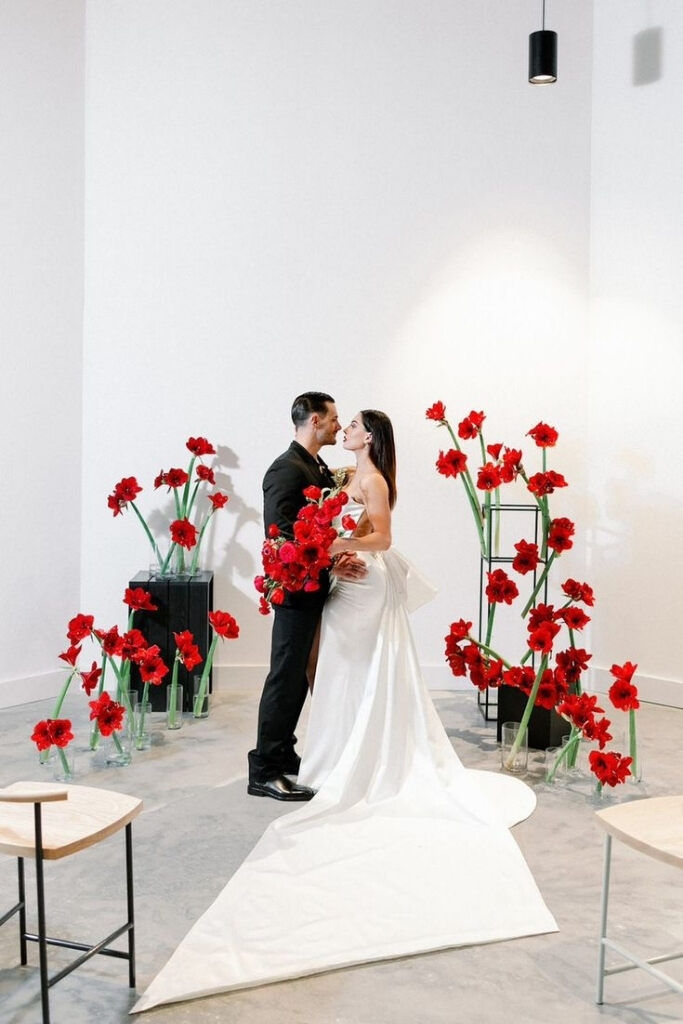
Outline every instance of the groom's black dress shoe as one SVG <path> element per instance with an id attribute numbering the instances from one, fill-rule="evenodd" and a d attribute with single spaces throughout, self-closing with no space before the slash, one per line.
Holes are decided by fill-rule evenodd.
<path id="1" fill-rule="evenodd" d="M 248 794 L 272 798 L 285 801 L 308 801 L 314 796 L 314 791 L 309 788 L 297 785 L 283 775 L 281 775 L 264 782 L 248 782 Z"/>

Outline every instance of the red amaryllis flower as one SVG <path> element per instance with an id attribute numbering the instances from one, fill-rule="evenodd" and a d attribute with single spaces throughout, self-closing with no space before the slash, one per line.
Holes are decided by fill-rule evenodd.
<path id="1" fill-rule="evenodd" d="M 157 645 L 153 645 L 144 649 L 140 649 L 134 656 L 133 659 L 139 668 L 141 678 L 144 684 L 148 682 L 153 685 L 160 685 L 164 676 L 168 673 L 169 669 L 160 656 L 160 649 Z"/>
<path id="2" fill-rule="evenodd" d="M 472 621 L 467 621 L 462 618 L 451 624 L 449 635 L 457 639 L 463 639 L 467 638 L 472 627 Z"/>
<path id="3" fill-rule="evenodd" d="M 492 688 L 496 688 L 502 684 L 503 680 L 504 663 L 500 660 L 495 659 L 491 659 L 485 667 L 484 672 L 485 681 L 487 686 Z"/>
<path id="4" fill-rule="evenodd" d="M 37 744 L 37 750 L 42 751 L 48 749 L 52 744 L 49 721 L 47 720 L 42 720 L 35 725 L 30 739 Z"/>
<path id="5" fill-rule="evenodd" d="M 59 658 L 73 667 L 75 667 L 77 659 L 81 652 L 81 646 L 76 646 L 72 644 L 69 647 L 67 651 L 59 654 Z"/>
<path id="6" fill-rule="evenodd" d="M 476 437 L 479 433 L 485 417 L 484 413 L 472 410 L 469 415 L 460 422 L 458 426 L 458 434 L 461 439 L 471 439 Z"/>
<path id="7" fill-rule="evenodd" d="M 186 443 L 186 446 L 191 453 L 196 456 L 215 455 L 215 449 L 211 443 L 204 437 L 190 437 Z"/>
<path id="8" fill-rule="evenodd" d="M 594 593 L 592 588 L 586 583 L 580 583 L 570 578 L 562 585 L 563 592 L 571 599 L 577 601 L 581 600 L 589 606 L 594 606 Z"/>
<path id="9" fill-rule="evenodd" d="M 102 736 L 109 736 L 115 731 L 119 731 L 123 725 L 124 707 L 111 698 L 107 691 L 104 691 L 98 699 L 89 703 L 90 710 L 90 720 L 97 720 L 99 730 Z"/>
<path id="10" fill-rule="evenodd" d="M 202 662 L 203 659 L 196 644 L 194 642 L 194 636 L 190 631 L 186 630 L 179 633 L 173 633 L 176 642 L 178 653 L 186 669 L 189 671 L 197 665 Z"/>
<path id="11" fill-rule="evenodd" d="M 503 673 L 503 680 L 506 685 L 512 686 L 520 689 L 528 696 L 535 680 L 535 670 L 529 666 L 513 666 Z"/>
<path id="12" fill-rule="evenodd" d="M 120 655 L 122 646 L 122 639 L 118 631 L 118 627 L 114 626 L 109 631 L 95 630 L 95 634 L 101 642 L 103 651 L 110 656 L 116 656 Z"/>
<path id="13" fill-rule="evenodd" d="M 115 486 L 113 493 L 119 501 L 126 503 L 134 500 L 138 493 L 142 492 L 142 488 L 138 483 L 135 477 L 130 477 L 126 478 L 122 478 Z"/>
<path id="14" fill-rule="evenodd" d="M 97 667 L 97 663 L 93 660 L 91 670 L 87 672 L 81 672 L 81 685 L 87 696 L 90 696 L 98 683 L 103 670 Z"/>
<path id="15" fill-rule="evenodd" d="M 561 715 L 568 718 L 578 729 L 583 730 L 587 723 L 592 722 L 597 713 L 602 713 L 604 709 L 597 705 L 597 696 L 585 693 L 567 695 L 564 700 L 557 707 L 557 712 Z"/>
<path id="16" fill-rule="evenodd" d="M 538 447 L 545 448 L 555 446 L 559 435 L 556 429 L 540 421 L 534 428 L 527 432 L 527 436 L 531 436 Z"/>
<path id="17" fill-rule="evenodd" d="M 125 633 L 121 639 L 121 644 L 120 655 L 123 660 L 130 660 L 140 649 L 147 647 L 147 642 L 143 634 L 139 629 L 133 628 Z"/>
<path id="18" fill-rule="evenodd" d="M 50 735 L 53 744 L 61 748 L 65 748 L 74 738 L 71 728 L 72 724 L 70 720 L 62 719 L 49 720 Z"/>
<path id="19" fill-rule="evenodd" d="M 638 695 L 637 687 L 626 680 L 617 678 L 609 689 L 608 694 L 610 700 L 615 708 L 626 711 L 637 710 L 640 706 Z"/>
<path id="20" fill-rule="evenodd" d="M 436 401 L 431 407 L 427 409 L 425 415 L 427 419 L 442 422 L 446 420 L 446 411 L 444 403 L 440 401 Z"/>
<path id="21" fill-rule="evenodd" d="M 546 622 L 552 622 L 555 617 L 555 613 L 554 606 L 540 603 L 532 609 L 528 619 L 527 628 L 530 630 L 534 629 Z"/>
<path id="22" fill-rule="evenodd" d="M 164 484 L 165 480 L 165 473 L 163 468 L 155 478 L 154 483 L 154 488 L 157 489 Z"/>
<path id="23" fill-rule="evenodd" d="M 557 704 L 567 693 L 567 686 L 562 676 L 558 676 L 550 669 L 546 669 L 541 679 L 537 693 L 535 704 L 540 707 L 550 710 L 554 709 Z"/>
<path id="24" fill-rule="evenodd" d="M 613 664 L 610 670 L 611 674 L 617 679 L 630 683 L 631 680 L 638 666 L 628 661 L 621 666 Z"/>
<path id="25" fill-rule="evenodd" d="M 239 628 L 238 624 L 233 616 L 226 612 L 217 610 L 208 614 L 209 621 L 214 630 L 219 636 L 230 639 L 239 637 Z"/>
<path id="26" fill-rule="evenodd" d="M 215 485 L 215 476 L 212 468 L 200 464 L 196 468 L 197 479 L 208 482 L 212 485 Z"/>
<path id="27" fill-rule="evenodd" d="M 574 606 L 570 606 L 557 612 L 557 617 L 562 619 L 570 630 L 580 630 L 591 621 L 590 619 L 581 608 Z"/>
<path id="28" fill-rule="evenodd" d="M 171 468 L 165 475 L 164 482 L 169 488 L 174 489 L 185 485 L 189 478 L 187 472 L 181 468 Z"/>
<path id="29" fill-rule="evenodd" d="M 456 638 L 449 635 L 445 637 L 445 658 L 454 676 L 466 676 L 467 666 L 463 650 L 458 643 Z"/>
<path id="30" fill-rule="evenodd" d="M 80 613 L 73 618 L 68 623 L 67 637 L 72 644 L 76 644 L 90 634 L 92 630 L 94 622 L 94 617 L 90 615 L 85 615 Z"/>
<path id="31" fill-rule="evenodd" d="M 555 637 L 561 628 L 554 622 L 543 622 L 535 629 L 530 630 L 528 638 L 528 645 L 531 650 L 537 651 L 543 653 L 551 653 L 553 642 Z"/>
<path id="32" fill-rule="evenodd" d="M 601 751 L 613 737 L 608 731 L 611 724 L 609 720 L 604 717 L 600 719 L 593 719 L 585 724 L 583 731 L 585 737 L 599 744 Z"/>
<path id="33" fill-rule="evenodd" d="M 269 602 L 262 595 L 259 599 L 259 605 L 258 610 L 260 614 L 265 615 L 270 614 L 270 607 Z"/>
<path id="34" fill-rule="evenodd" d="M 212 504 L 214 510 L 222 508 L 228 503 L 229 497 L 221 492 L 216 492 L 207 496 Z"/>
<path id="35" fill-rule="evenodd" d="M 512 561 L 512 569 L 523 575 L 536 569 L 539 559 L 538 545 L 522 540 L 513 546 L 518 553 Z"/>
<path id="36" fill-rule="evenodd" d="M 486 574 L 489 581 L 485 591 L 489 603 L 505 603 L 509 605 L 518 596 L 519 592 L 516 584 L 507 575 L 503 569 L 498 569 Z"/>
<path id="37" fill-rule="evenodd" d="M 436 462 L 437 471 L 442 475 L 449 477 L 456 477 L 466 469 L 467 459 L 467 455 L 463 452 L 458 451 L 453 448 L 446 452 L 441 451 Z"/>
<path id="38" fill-rule="evenodd" d="M 562 474 L 550 470 L 544 473 L 538 473 L 529 478 L 528 486 L 528 490 L 535 495 L 539 497 L 553 493 L 556 488 L 569 486 Z"/>
<path id="39" fill-rule="evenodd" d="M 495 462 L 498 460 L 503 446 L 501 443 L 496 443 L 494 444 L 490 444 L 486 446 L 487 453 L 491 455 Z"/>
<path id="40" fill-rule="evenodd" d="M 568 683 L 573 684 L 579 681 L 581 673 L 587 669 L 587 663 L 593 656 L 583 649 L 577 649 L 572 647 L 564 651 L 556 653 L 556 665 L 565 672 Z"/>
<path id="41" fill-rule="evenodd" d="M 590 751 L 589 760 L 591 769 L 600 783 L 613 787 L 623 782 L 631 773 L 630 768 L 632 757 L 624 757 L 617 752 Z"/>
<path id="42" fill-rule="evenodd" d="M 197 532 L 196 527 L 186 519 L 175 520 L 170 526 L 170 534 L 173 542 L 189 550 L 196 544 L 197 538 Z"/>
<path id="43" fill-rule="evenodd" d="M 506 447 L 503 453 L 501 467 L 500 465 L 501 481 L 504 483 L 510 483 L 516 479 L 522 467 L 522 454 L 521 450 L 511 449 Z"/>
<path id="44" fill-rule="evenodd" d="M 573 545 L 572 537 L 575 531 L 575 526 L 568 518 L 558 518 L 551 521 L 547 542 L 548 546 L 558 553 L 570 549 Z"/>
<path id="45" fill-rule="evenodd" d="M 127 605 L 134 611 L 154 611 L 158 610 L 158 606 L 153 603 L 151 596 L 144 588 L 140 587 L 134 588 L 126 588 L 123 600 L 123 603 Z"/>
<path id="46" fill-rule="evenodd" d="M 488 462 L 479 469 L 476 485 L 478 489 L 490 491 L 499 486 L 501 482 L 501 476 L 499 468 L 493 462 Z"/>

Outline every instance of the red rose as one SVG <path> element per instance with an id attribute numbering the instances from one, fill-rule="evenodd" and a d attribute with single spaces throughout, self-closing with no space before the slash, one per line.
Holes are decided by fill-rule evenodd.
<path id="1" fill-rule="evenodd" d="M 342 517 L 341 522 L 343 529 L 352 532 L 356 529 L 357 524 L 353 517 L 347 514 Z"/>
<path id="2" fill-rule="evenodd" d="M 221 492 L 215 492 L 215 493 L 208 495 L 208 497 L 213 506 L 214 509 L 219 509 L 224 507 L 228 503 L 229 497 Z"/>
<path id="3" fill-rule="evenodd" d="M 158 611 L 158 606 L 153 603 L 151 596 L 148 592 L 141 587 L 135 588 L 126 588 L 123 600 L 123 603 L 127 605 L 134 611 Z"/>
<path id="4" fill-rule="evenodd" d="M 265 578 L 262 574 L 254 578 L 254 585 L 257 591 L 262 594 L 265 592 Z"/>
<path id="5" fill-rule="evenodd" d="M 281 588 L 275 588 L 272 592 L 270 597 L 272 605 L 282 605 L 284 601 L 285 597 L 285 591 Z"/>
<path id="6" fill-rule="evenodd" d="M 317 592 L 320 588 L 320 583 L 313 579 L 310 579 L 304 583 L 303 588 L 304 592 Z"/>
<path id="7" fill-rule="evenodd" d="M 527 432 L 527 436 L 531 436 L 538 447 L 545 448 L 554 446 L 558 439 L 558 431 L 554 428 L 540 421 L 534 428 Z"/>
<path id="8" fill-rule="evenodd" d="M 518 553 L 512 561 L 512 569 L 523 575 L 536 569 L 538 564 L 539 558 L 538 545 L 522 540 L 513 546 Z"/>
<path id="9" fill-rule="evenodd" d="M 445 421 L 446 417 L 446 411 L 444 403 L 440 401 L 436 401 L 431 407 L 427 409 L 425 415 L 428 419 L 441 422 Z"/>
<path id="10" fill-rule="evenodd" d="M 196 456 L 203 456 L 216 454 L 215 449 L 209 441 L 203 437 L 190 437 L 186 443 L 186 446 L 191 453 Z"/>
<path id="11" fill-rule="evenodd" d="M 197 536 L 197 531 L 194 525 L 186 519 L 177 520 L 171 523 L 170 528 L 170 533 L 172 541 L 189 550 L 196 544 Z"/>
<path id="12" fill-rule="evenodd" d="M 291 563 L 295 561 L 298 553 L 296 545 L 290 541 L 285 541 L 279 549 L 279 556 L 281 561 L 286 564 Z"/>
<path id="13" fill-rule="evenodd" d="M 321 488 L 314 485 L 310 485 L 303 490 L 304 497 L 308 499 L 313 501 L 317 501 L 321 498 L 322 494 Z"/>
<path id="14" fill-rule="evenodd" d="M 97 685 L 100 677 L 102 673 L 101 669 L 97 667 L 97 663 L 93 660 L 91 670 L 88 672 L 81 672 L 81 685 L 87 696 L 90 696 L 93 690 Z"/>
<path id="15" fill-rule="evenodd" d="M 213 470 L 209 467 L 199 464 L 196 468 L 197 479 L 207 482 L 215 486 L 215 478 Z"/>
<path id="16" fill-rule="evenodd" d="M 234 617 L 228 613 L 219 610 L 209 613 L 208 617 L 211 625 L 216 633 L 223 638 L 233 639 L 239 637 L 239 627 Z"/>
<path id="17" fill-rule="evenodd" d="M 446 452 L 441 451 L 436 462 L 437 471 L 441 474 L 447 477 L 456 477 L 465 470 L 467 462 L 467 454 L 453 449 Z"/>
<path id="18" fill-rule="evenodd" d="M 94 620 L 93 616 L 80 613 L 70 620 L 68 626 L 67 637 L 72 644 L 76 644 L 90 634 L 92 631 Z"/>

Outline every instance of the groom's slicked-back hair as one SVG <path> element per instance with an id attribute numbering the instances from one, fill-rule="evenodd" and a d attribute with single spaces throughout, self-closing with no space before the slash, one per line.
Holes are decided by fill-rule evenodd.
<path id="1" fill-rule="evenodd" d="M 327 403 L 334 403 L 334 398 L 330 395 L 322 392 L 314 391 L 310 391 L 297 396 L 294 400 L 291 410 L 291 417 L 295 427 L 298 428 L 304 425 L 312 413 L 317 413 L 323 415 L 327 412 Z"/>

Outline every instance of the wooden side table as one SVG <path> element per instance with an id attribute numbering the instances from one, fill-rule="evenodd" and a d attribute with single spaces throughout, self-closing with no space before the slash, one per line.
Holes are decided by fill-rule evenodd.
<path id="1" fill-rule="evenodd" d="M 595 813 L 598 824 L 606 831 L 602 891 L 598 969 L 596 1003 L 603 1004 L 604 980 L 606 976 L 639 968 L 653 976 L 678 993 L 683 994 L 683 984 L 653 965 L 683 957 L 683 950 L 657 956 L 647 960 L 640 958 L 606 936 L 612 840 L 615 839 L 648 856 L 679 868 L 683 867 L 683 795 L 677 795 L 630 801 Z M 623 965 L 605 967 L 605 952 L 608 947 L 628 962 Z"/>

